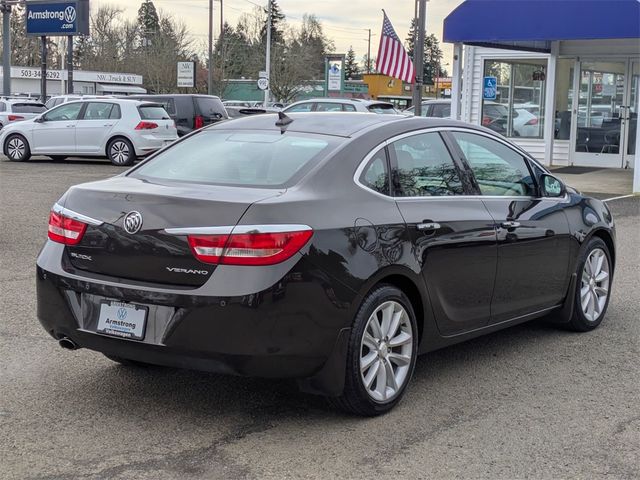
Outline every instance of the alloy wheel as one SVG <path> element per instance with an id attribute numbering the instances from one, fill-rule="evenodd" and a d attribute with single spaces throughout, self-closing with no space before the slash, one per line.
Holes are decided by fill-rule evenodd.
<path id="1" fill-rule="evenodd" d="M 582 273 L 580 295 L 582 312 L 587 320 L 593 322 L 599 319 L 605 307 L 609 293 L 610 275 L 610 268 L 608 259 L 606 254 L 601 248 L 595 248 L 590 253 L 585 262 Z"/>
<path id="2" fill-rule="evenodd" d="M 406 310 L 400 303 L 393 301 L 388 301 L 381 304 L 370 316 L 364 331 L 360 349 L 360 365 L 361 379 L 368 394 L 372 399 L 378 402 L 387 402 L 394 398 L 402 389 L 408 379 L 413 353 L 413 330 L 410 318 Z"/>
<path id="3" fill-rule="evenodd" d="M 26 150 L 26 146 L 23 140 L 18 137 L 14 137 L 8 142 L 7 149 L 8 156 L 14 160 L 20 160 L 24 157 Z"/>
<path id="4" fill-rule="evenodd" d="M 113 162 L 119 164 L 124 164 L 129 160 L 130 154 L 129 146 L 123 141 L 115 141 L 111 146 L 110 151 L 110 155 Z"/>

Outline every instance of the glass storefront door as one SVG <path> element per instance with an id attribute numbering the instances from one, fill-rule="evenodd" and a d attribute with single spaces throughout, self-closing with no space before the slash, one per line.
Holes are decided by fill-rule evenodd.
<path id="1" fill-rule="evenodd" d="M 636 156 L 636 145 L 638 122 L 638 112 L 640 81 L 640 60 L 637 59 L 630 62 L 628 79 L 629 77 L 627 96 L 628 100 L 625 105 L 624 114 L 626 129 L 625 133 L 626 147 L 624 150 L 624 167 L 634 167 Z"/>
<path id="2" fill-rule="evenodd" d="M 603 60 L 579 60 L 579 75 L 574 80 L 574 87 L 578 94 L 573 100 L 572 131 L 573 142 L 572 163 L 577 165 L 620 168 L 627 166 L 633 166 L 635 154 L 635 143 L 637 128 L 638 91 L 640 75 L 640 62 L 626 59 L 619 59 Z"/>
<path id="3" fill-rule="evenodd" d="M 581 61 L 578 79 L 577 109 L 574 102 L 574 123 L 576 130 L 574 148 L 574 164 L 589 165 L 607 167 L 622 167 L 622 159 L 621 140 L 623 136 L 622 120 L 624 108 L 626 61 Z"/>

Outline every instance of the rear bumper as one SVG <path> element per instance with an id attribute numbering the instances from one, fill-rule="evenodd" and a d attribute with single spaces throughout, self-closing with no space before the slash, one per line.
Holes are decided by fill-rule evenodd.
<path id="1" fill-rule="evenodd" d="M 175 137 L 170 136 L 160 137 L 150 134 L 140 134 L 135 138 L 133 139 L 134 147 L 137 156 L 145 156 L 170 144 L 179 138 L 176 132 Z"/>
<path id="2" fill-rule="evenodd" d="M 280 378 L 309 378 L 321 372 L 336 349 L 339 338 L 343 338 L 350 324 L 348 313 L 349 303 L 339 299 L 344 295 L 351 295 L 348 291 L 337 292 L 324 274 L 314 271 L 304 259 L 298 262 L 293 271 L 272 287 L 252 295 L 216 297 L 191 295 L 187 289 L 169 293 L 115 286 L 111 283 L 78 280 L 76 275 L 66 275 L 44 269 L 40 258 L 37 270 L 37 313 L 39 321 L 48 333 L 56 339 L 68 337 L 81 347 L 146 363 L 238 375 Z M 145 338 L 141 341 L 117 338 L 96 333 L 100 302 L 104 298 L 149 306 Z M 341 390 L 340 381 L 344 375 L 339 364 L 334 376 L 322 371 L 322 376 L 337 379 L 334 385 L 329 381 L 313 390 L 320 392 Z"/>

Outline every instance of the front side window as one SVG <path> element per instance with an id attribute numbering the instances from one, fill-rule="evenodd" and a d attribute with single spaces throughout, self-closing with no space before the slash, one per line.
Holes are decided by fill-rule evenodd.
<path id="1" fill-rule="evenodd" d="M 481 124 L 499 133 L 508 137 L 543 138 L 543 132 L 546 74 L 547 63 L 546 59 L 533 59 L 526 61 L 486 60 L 484 66 L 484 77 L 495 77 L 496 81 L 495 98 L 484 97 L 481 115 Z"/>
<path id="2" fill-rule="evenodd" d="M 132 173 L 134 177 L 222 185 L 277 188 L 288 185 L 294 177 L 301 175 L 319 160 L 325 158 L 328 153 L 345 140 L 341 138 L 289 132 L 284 135 L 279 132 L 265 131 L 236 132 L 220 130 L 204 130 L 193 136 L 167 148 Z"/>
<path id="3" fill-rule="evenodd" d="M 392 182 L 394 189 L 394 197 L 419 197 L 460 195 L 464 194 L 464 190 L 460 175 L 440 135 L 434 132 L 415 135 L 395 141 L 389 147 L 392 160 Z"/>
<path id="4" fill-rule="evenodd" d="M 109 119 L 114 105 L 110 103 L 99 103 L 89 102 L 85 111 L 83 119 L 86 120 L 102 120 Z"/>
<path id="5" fill-rule="evenodd" d="M 286 110 L 288 112 L 308 112 L 312 111 L 313 103 L 303 103 L 298 105 L 293 106 Z"/>
<path id="6" fill-rule="evenodd" d="M 390 195 L 389 186 L 389 174 L 387 166 L 387 162 L 385 149 L 381 148 L 367 164 L 360 177 L 360 183 L 373 190 L 384 195 Z"/>
<path id="7" fill-rule="evenodd" d="M 51 110 L 45 114 L 45 121 L 68 121 L 77 120 L 80 112 L 84 104 L 81 102 L 70 103 L 64 104 Z"/>
<path id="8" fill-rule="evenodd" d="M 440 118 L 449 118 L 451 115 L 451 108 L 450 104 L 433 104 L 430 116 Z"/>
<path id="9" fill-rule="evenodd" d="M 521 154 L 498 141 L 481 135 L 461 132 L 451 132 L 451 134 L 462 151 L 474 175 L 482 195 L 493 196 L 535 196 L 535 183 L 525 160 Z"/>

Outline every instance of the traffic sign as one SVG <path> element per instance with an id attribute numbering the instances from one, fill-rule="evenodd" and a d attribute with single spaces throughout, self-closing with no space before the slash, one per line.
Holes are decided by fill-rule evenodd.
<path id="1" fill-rule="evenodd" d="M 259 78 L 257 82 L 257 85 L 260 90 L 267 90 L 269 87 L 269 80 L 266 78 Z"/>
<path id="2" fill-rule="evenodd" d="M 497 78 L 493 76 L 486 76 L 483 80 L 483 100 L 495 100 L 497 96 Z"/>

